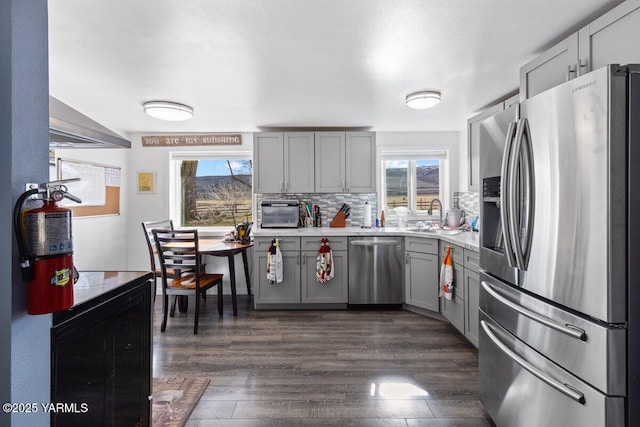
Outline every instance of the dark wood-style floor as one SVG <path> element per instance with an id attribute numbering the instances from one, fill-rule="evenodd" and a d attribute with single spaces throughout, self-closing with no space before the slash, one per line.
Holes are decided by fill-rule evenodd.
<path id="1" fill-rule="evenodd" d="M 493 426 L 478 399 L 477 351 L 450 324 L 402 311 L 254 311 L 249 297 L 239 297 L 239 315 L 234 319 L 229 301 L 225 301 L 225 315 L 218 317 L 214 295 L 201 305 L 201 316 L 198 336 L 193 334 L 193 300 L 188 313 L 176 313 L 176 317 L 169 319 L 166 332 L 160 333 L 161 299 L 155 303 L 153 376 L 202 376 L 210 378 L 210 384 L 188 422 L 188 427 L 281 426 L 431 426 L 444 427 Z"/>

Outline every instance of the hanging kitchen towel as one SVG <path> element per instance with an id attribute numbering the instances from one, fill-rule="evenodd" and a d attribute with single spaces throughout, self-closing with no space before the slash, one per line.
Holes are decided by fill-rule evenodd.
<path id="1" fill-rule="evenodd" d="M 276 243 L 275 239 L 273 239 L 268 249 L 267 254 L 267 281 L 272 284 L 276 282 L 276 271 L 275 267 L 276 263 Z"/>
<path id="2" fill-rule="evenodd" d="M 321 241 L 321 245 L 317 255 L 316 276 L 318 282 L 323 283 L 334 278 L 333 259 L 332 250 L 331 250 L 328 239 L 324 238 Z"/>
<path id="3" fill-rule="evenodd" d="M 453 264 L 452 262 L 451 247 L 447 246 L 445 257 L 442 264 L 441 268 L 440 277 L 440 284 L 439 297 L 444 297 L 449 300 L 451 300 L 453 295 L 454 289 Z"/>
<path id="4" fill-rule="evenodd" d="M 276 283 L 281 283 L 283 280 L 283 258 L 282 253 L 280 249 L 280 241 L 276 238 L 275 259 L 275 272 L 276 280 L 275 278 Z"/>
<path id="5" fill-rule="evenodd" d="M 270 284 L 279 283 L 283 282 L 283 259 L 282 254 L 280 248 L 280 241 L 277 239 L 273 239 L 268 249 L 267 258 L 267 279 Z"/>

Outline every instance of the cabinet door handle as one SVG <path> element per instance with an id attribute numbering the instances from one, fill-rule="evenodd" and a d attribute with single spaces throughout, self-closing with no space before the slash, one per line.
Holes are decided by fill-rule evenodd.
<path id="1" fill-rule="evenodd" d="M 405 263 L 408 264 L 410 263 L 410 255 L 411 254 L 407 253 L 405 255 Z"/>
<path id="2" fill-rule="evenodd" d="M 579 64 L 579 74 L 577 75 L 582 75 L 586 74 L 589 70 L 588 69 L 588 63 L 586 59 L 580 59 Z"/>
<path id="3" fill-rule="evenodd" d="M 306 263 L 306 254 L 303 254 L 302 257 L 302 264 L 305 265 Z"/>
<path id="4" fill-rule="evenodd" d="M 567 77 L 566 79 L 567 81 L 572 79 L 576 77 L 576 68 L 575 64 L 573 64 L 568 66 Z"/>

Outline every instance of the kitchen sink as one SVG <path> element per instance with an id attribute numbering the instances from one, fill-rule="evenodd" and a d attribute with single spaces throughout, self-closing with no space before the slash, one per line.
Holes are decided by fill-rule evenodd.
<path id="1" fill-rule="evenodd" d="M 429 228 L 407 228 L 406 231 L 414 232 L 418 232 L 430 234 L 441 235 L 455 235 L 463 232 L 461 230 L 451 229 Z"/>

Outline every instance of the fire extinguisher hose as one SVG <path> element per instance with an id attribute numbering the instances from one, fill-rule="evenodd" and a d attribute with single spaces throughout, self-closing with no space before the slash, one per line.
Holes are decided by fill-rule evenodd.
<path id="1" fill-rule="evenodd" d="M 22 276 L 24 283 L 33 280 L 33 270 L 27 248 L 22 221 L 22 207 L 26 200 L 33 195 L 38 194 L 38 190 L 36 187 L 35 189 L 31 189 L 20 195 L 16 202 L 13 215 L 14 225 L 14 231 L 16 236 L 20 257 L 20 263 L 22 270 Z"/>

